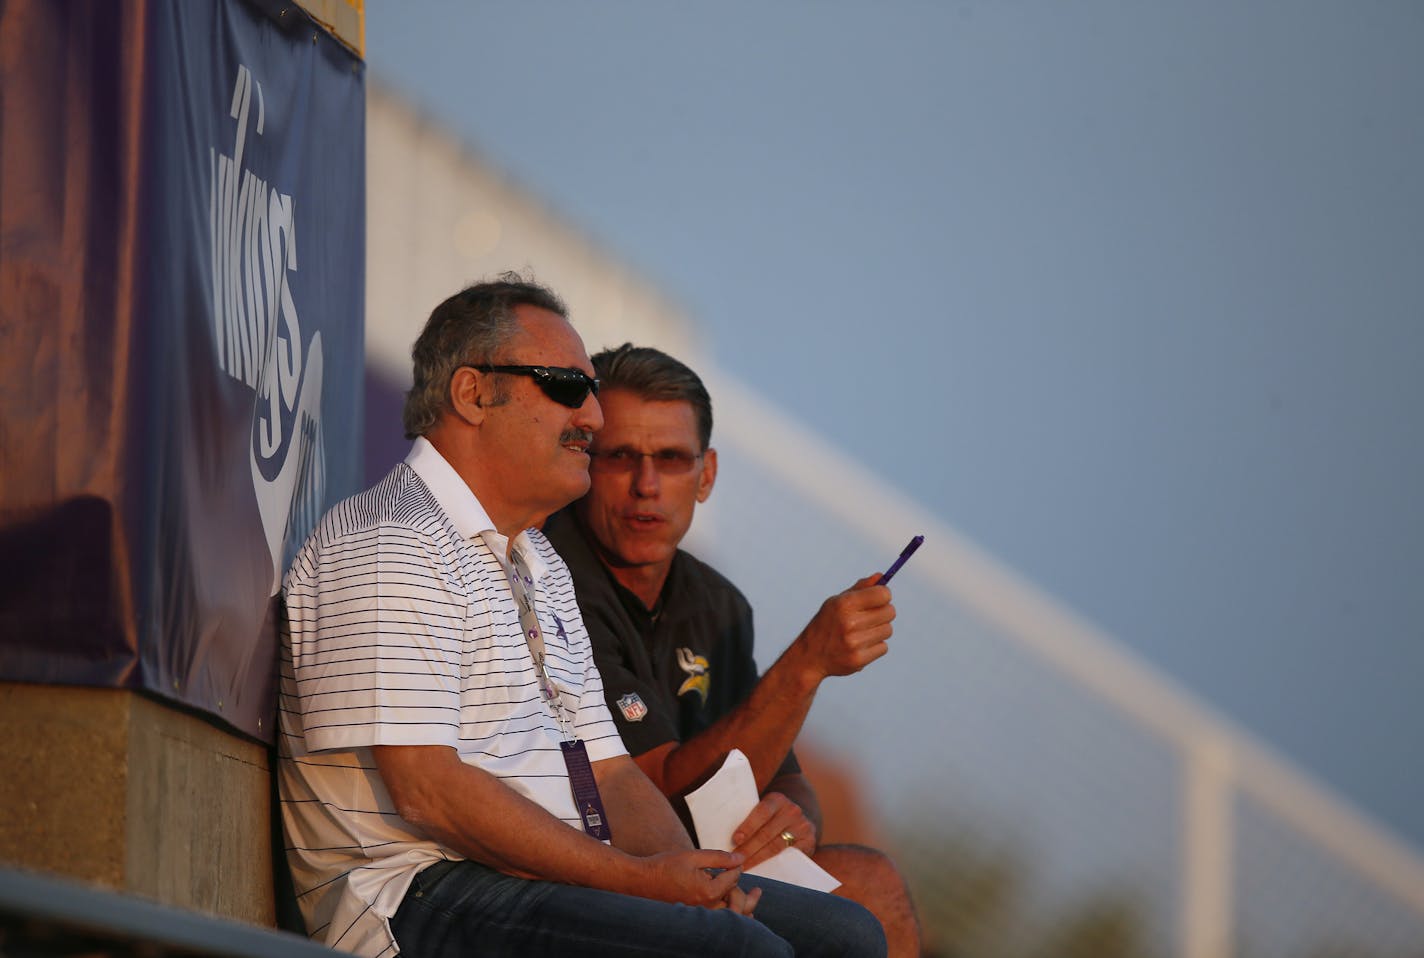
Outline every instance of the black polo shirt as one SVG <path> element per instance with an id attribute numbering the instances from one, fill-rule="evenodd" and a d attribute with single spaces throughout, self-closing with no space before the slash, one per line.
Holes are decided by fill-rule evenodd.
<path id="1" fill-rule="evenodd" d="M 754 659 L 752 611 L 742 592 L 716 570 L 680 549 L 676 554 L 656 608 L 652 611 L 616 580 L 595 553 L 570 507 L 550 518 L 543 530 L 569 567 L 610 710 L 629 752 L 636 756 L 667 742 L 691 739 L 748 697 L 758 678 Z M 793 754 L 789 754 L 778 774 L 800 771 Z"/>

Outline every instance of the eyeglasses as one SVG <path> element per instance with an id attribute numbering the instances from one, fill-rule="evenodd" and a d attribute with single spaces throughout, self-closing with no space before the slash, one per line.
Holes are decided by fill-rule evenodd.
<path id="1" fill-rule="evenodd" d="M 574 368 L 533 365 L 482 365 L 471 367 L 483 372 L 501 373 L 531 377 L 548 398 L 564 406 L 576 409 L 581 407 L 590 393 L 597 396 L 599 388 L 599 381 Z"/>
<path id="2" fill-rule="evenodd" d="M 650 459 L 659 475 L 680 475 L 688 473 L 702 457 L 701 453 L 696 454 L 677 449 L 665 449 L 649 453 L 640 452 L 626 447 L 603 451 L 589 450 L 591 471 L 607 474 L 628 474 L 640 471 L 643 459 Z"/>

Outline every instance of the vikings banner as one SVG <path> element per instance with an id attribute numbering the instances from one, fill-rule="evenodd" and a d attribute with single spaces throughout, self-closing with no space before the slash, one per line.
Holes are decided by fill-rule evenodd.
<path id="1" fill-rule="evenodd" d="M 263 741 L 273 737 L 276 593 L 286 564 L 323 509 L 356 489 L 360 467 L 364 280 L 364 65 L 294 4 L 220 0 L 155 0 L 127 3 L 6 0 L 0 17 L 0 463 L 0 680 L 140 689 L 200 709 Z"/>

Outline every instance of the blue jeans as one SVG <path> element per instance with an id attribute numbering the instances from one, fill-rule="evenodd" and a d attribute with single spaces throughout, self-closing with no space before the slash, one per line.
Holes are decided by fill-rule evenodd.
<path id="1" fill-rule="evenodd" d="M 763 888 L 753 919 L 727 911 L 661 902 L 595 889 L 510 877 L 473 861 L 439 862 L 418 873 L 390 925 L 403 954 L 411 958 L 456 958 L 565 956 L 713 956 L 885 956 L 887 943 L 878 921 L 861 906 L 849 900 L 765 879 L 743 876 L 742 888 Z"/>

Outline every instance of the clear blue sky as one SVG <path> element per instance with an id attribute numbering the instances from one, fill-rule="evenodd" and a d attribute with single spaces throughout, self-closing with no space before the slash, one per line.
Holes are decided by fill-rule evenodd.
<path id="1" fill-rule="evenodd" d="M 717 359 L 993 553 L 1424 849 L 1424 719 L 1424 5 L 1412 2 L 938 2 L 872 3 L 444 2 L 367 4 L 368 61 L 373 76 L 405 94 L 677 298 L 703 327 Z"/>

